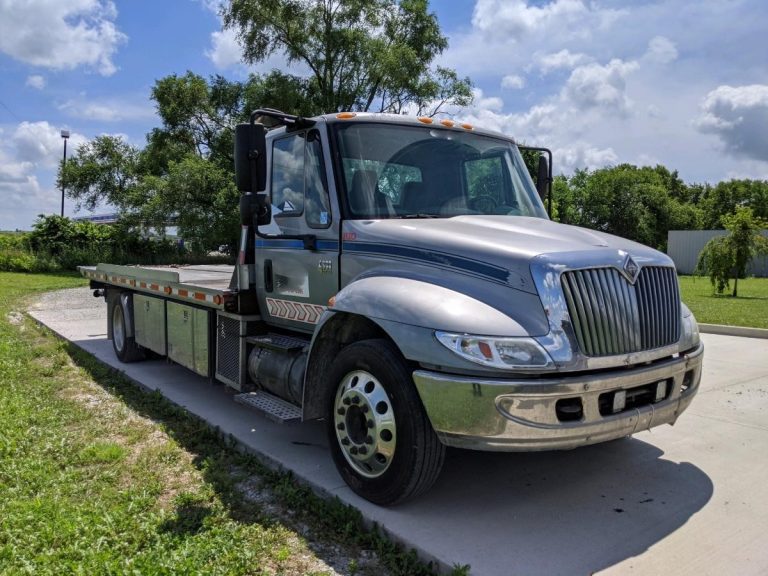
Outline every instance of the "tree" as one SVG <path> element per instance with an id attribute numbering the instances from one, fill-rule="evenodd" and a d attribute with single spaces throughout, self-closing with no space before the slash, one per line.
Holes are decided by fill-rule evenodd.
<path id="1" fill-rule="evenodd" d="M 663 166 L 649 167 L 639 167 L 628 164 L 622 164 L 617 166 L 590 171 L 584 169 L 578 170 L 569 178 L 559 177 L 554 180 L 553 195 L 557 216 L 560 221 L 622 236 L 663 250 L 666 246 L 668 229 L 696 229 L 701 219 L 699 208 L 685 200 L 689 194 L 685 185 L 675 172 L 671 172 Z"/>
<path id="2" fill-rule="evenodd" d="M 446 105 L 466 106 L 473 100 L 469 78 L 460 79 L 454 70 L 441 67 L 431 68 L 432 61 L 447 47 L 447 39 L 441 34 L 436 16 L 428 11 L 428 0 L 234 0 L 222 11 L 225 27 L 236 30 L 246 62 L 260 62 L 276 52 L 284 53 L 289 63 L 304 64 L 310 71 L 309 86 L 323 112 L 356 110 L 400 113 L 413 109 L 419 114 L 435 115 Z"/>
<path id="3" fill-rule="evenodd" d="M 747 179 L 733 180 L 721 182 L 714 186 L 705 185 L 702 196 L 701 203 L 704 214 L 703 226 L 707 229 L 722 229 L 724 225 L 723 217 L 734 212 L 739 207 L 750 207 L 757 218 L 768 219 L 768 182 L 764 181 Z"/>
<path id="4" fill-rule="evenodd" d="M 60 166 L 57 182 L 57 187 L 62 187 L 63 179 L 66 183 L 67 195 L 76 201 L 78 210 L 83 206 L 91 211 L 101 203 L 108 203 L 119 207 L 127 203 L 129 196 L 139 179 L 138 165 L 140 151 L 122 140 L 122 138 L 113 136 L 100 136 L 79 146 L 64 167 Z"/>
<path id="5" fill-rule="evenodd" d="M 751 208 L 745 207 L 738 207 L 734 213 L 723 216 L 722 220 L 729 232 L 728 236 L 714 238 L 709 241 L 700 253 L 697 264 L 697 271 L 704 274 L 708 274 L 711 282 L 717 293 L 721 294 L 729 285 L 730 278 L 734 279 L 733 297 L 738 297 L 738 279 L 746 276 L 747 266 L 754 257 L 763 254 L 768 254 L 768 240 L 761 235 L 761 227 L 767 226 L 765 222 L 755 217 Z"/>
<path id="6" fill-rule="evenodd" d="M 92 209 L 101 203 L 115 207 L 125 222 L 160 228 L 174 220 L 182 237 L 195 242 L 202 249 L 236 243 L 238 231 L 238 194 L 234 186 L 233 167 L 233 132 L 235 124 L 247 120 L 251 110 L 261 106 L 284 108 L 302 114 L 314 114 L 314 106 L 307 82 L 300 78 L 275 71 L 265 76 L 251 75 L 246 82 L 231 82 L 217 75 L 207 79 L 189 71 L 183 76 L 172 75 L 156 81 L 152 93 L 162 125 L 147 134 L 147 146 L 141 150 L 118 137 L 100 136 L 79 147 L 60 173 L 59 180 L 66 178 L 68 196 L 77 202 L 77 206 Z"/>

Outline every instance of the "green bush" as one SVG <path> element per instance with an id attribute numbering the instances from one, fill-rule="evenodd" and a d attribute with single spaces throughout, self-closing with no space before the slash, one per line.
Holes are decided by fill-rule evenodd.
<path id="1" fill-rule="evenodd" d="M 0 270 L 23 272 L 49 272 L 63 270 L 75 270 L 78 265 L 95 265 L 101 262 L 120 264 L 158 264 L 216 262 L 223 262 L 228 260 L 209 258 L 205 253 L 199 254 L 179 247 L 175 241 L 162 238 L 147 238 L 125 225 L 101 225 L 86 221 L 74 221 L 68 218 L 53 215 L 49 216 L 40 215 L 29 233 L 0 233 Z"/>
<path id="2" fill-rule="evenodd" d="M 202 252 L 181 248 L 175 241 L 164 238 L 145 238 L 134 228 L 119 224 L 107 226 L 86 221 L 80 222 L 58 216 L 40 216 L 34 223 L 32 232 L 18 233 L 8 232 L 0 233 L 0 270 L 11 272 L 56 272 L 62 270 L 75 270 L 79 266 L 92 266 L 101 262 L 116 264 L 172 264 L 230 262 L 229 258 L 213 258 Z"/>

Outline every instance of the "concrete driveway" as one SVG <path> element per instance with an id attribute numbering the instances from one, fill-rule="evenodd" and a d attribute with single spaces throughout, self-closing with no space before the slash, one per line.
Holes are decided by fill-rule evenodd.
<path id="1" fill-rule="evenodd" d="M 288 469 L 321 492 L 337 496 L 383 526 L 391 536 L 444 567 L 468 564 L 475 575 L 578 574 L 623 574 L 768 575 L 768 341 L 707 334 L 703 383 L 699 395 L 674 427 L 667 426 L 626 439 L 567 452 L 506 454 L 449 450 L 444 470 L 433 490 L 419 499 L 391 509 L 378 508 L 352 494 L 336 473 L 319 423 L 278 425 L 233 401 L 231 392 L 162 359 L 124 366 L 117 361 L 106 335 L 106 307 L 103 300 L 92 298 L 86 288 L 47 294 L 30 312 L 38 321 L 150 389 L 159 389 L 164 395 L 222 429 L 270 462 Z"/>

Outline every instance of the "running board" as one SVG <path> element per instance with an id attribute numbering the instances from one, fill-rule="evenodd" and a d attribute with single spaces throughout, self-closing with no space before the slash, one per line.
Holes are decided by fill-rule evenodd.
<path id="1" fill-rule="evenodd" d="M 280 424 L 301 421 L 302 416 L 302 412 L 300 408 L 280 398 L 262 390 L 262 391 L 243 393 L 234 396 L 235 401 L 252 408 L 262 413 L 269 419 Z"/>

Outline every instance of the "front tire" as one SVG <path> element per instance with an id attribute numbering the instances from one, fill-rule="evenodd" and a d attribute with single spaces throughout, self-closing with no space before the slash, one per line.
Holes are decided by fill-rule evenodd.
<path id="1" fill-rule="evenodd" d="M 135 338 L 127 336 L 127 321 L 120 297 L 114 301 L 109 316 L 109 320 L 111 328 L 112 340 L 113 348 L 117 357 L 121 362 L 128 363 L 136 362 L 145 358 L 144 350 L 135 342 Z"/>
<path id="2" fill-rule="evenodd" d="M 431 426 L 412 380 L 412 372 L 396 347 L 388 340 L 378 339 L 358 342 L 343 349 L 332 365 L 331 377 L 334 384 L 327 422 L 327 431 L 333 459 L 341 476 L 355 493 L 372 502 L 381 505 L 392 505 L 418 495 L 430 488 L 437 478 L 443 465 L 445 450 Z"/>

